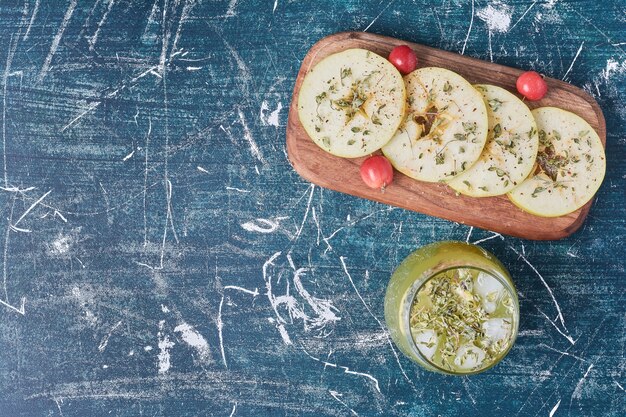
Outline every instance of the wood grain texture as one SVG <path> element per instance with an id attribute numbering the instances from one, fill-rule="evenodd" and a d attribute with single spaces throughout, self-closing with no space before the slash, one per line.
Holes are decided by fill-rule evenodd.
<path id="1" fill-rule="evenodd" d="M 454 190 L 443 184 L 416 181 L 396 171 L 393 182 L 383 193 L 369 188 L 361 181 L 358 168 L 365 158 L 346 159 L 334 156 L 321 149 L 309 138 L 298 117 L 297 104 L 300 87 L 305 76 L 320 60 L 332 54 L 351 48 L 364 48 L 386 57 L 395 46 L 408 44 L 417 52 L 420 67 L 431 66 L 447 68 L 460 74 L 473 84 L 494 84 L 516 93 L 515 82 L 523 70 L 512 68 L 398 39 L 363 32 L 347 32 L 331 35 L 320 40 L 310 49 L 303 61 L 295 83 L 288 119 L 286 142 L 290 160 L 296 171 L 309 181 L 330 189 L 469 225 L 513 236 L 536 240 L 560 239 L 570 235 L 581 227 L 590 209 L 593 199 L 577 211 L 564 216 L 553 218 L 543 218 L 524 212 L 510 202 L 506 196 L 474 198 L 456 194 Z M 603 114 L 597 102 L 583 90 L 565 82 L 547 77 L 548 93 L 541 101 L 527 102 L 530 108 L 553 106 L 570 111 L 584 118 L 597 132 L 603 144 L 606 144 L 606 126 Z"/>

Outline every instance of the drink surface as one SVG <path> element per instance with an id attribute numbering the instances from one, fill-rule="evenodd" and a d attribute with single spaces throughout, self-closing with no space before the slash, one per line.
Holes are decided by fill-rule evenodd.
<path id="1" fill-rule="evenodd" d="M 413 341 L 424 358 L 434 366 L 443 370 L 456 373 L 467 373 L 479 371 L 498 361 L 508 351 L 513 339 L 513 330 L 516 325 L 514 300 L 510 292 L 499 280 L 487 272 L 474 268 L 452 268 L 436 274 L 422 285 L 412 302 L 409 322 Z"/>

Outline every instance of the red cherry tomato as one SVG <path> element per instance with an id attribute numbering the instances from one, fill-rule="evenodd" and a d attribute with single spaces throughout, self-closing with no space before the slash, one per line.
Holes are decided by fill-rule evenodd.
<path id="1" fill-rule="evenodd" d="M 401 45 L 394 48 L 391 52 L 388 59 L 401 73 L 405 75 L 415 70 L 417 66 L 417 57 L 415 53 L 409 46 L 405 45 Z"/>
<path id="2" fill-rule="evenodd" d="M 367 158 L 360 167 L 360 176 L 368 187 L 376 189 L 380 189 L 384 192 L 385 187 L 389 185 L 393 180 L 393 167 L 387 158 L 383 156 L 378 155 Z"/>
<path id="3" fill-rule="evenodd" d="M 520 75 L 517 80 L 516 84 L 518 92 L 531 101 L 539 100 L 544 97 L 548 89 L 546 82 L 541 75 L 534 71 L 527 71 Z"/>

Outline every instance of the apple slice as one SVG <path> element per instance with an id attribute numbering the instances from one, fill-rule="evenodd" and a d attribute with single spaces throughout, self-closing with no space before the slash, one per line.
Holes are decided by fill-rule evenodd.
<path id="1" fill-rule="evenodd" d="M 326 57 L 305 75 L 298 98 L 298 112 L 301 123 L 313 141 L 324 150 L 334 155 L 349 158 L 361 157 L 379 149 L 388 142 L 397 130 L 405 114 L 405 87 L 401 74 L 388 60 L 370 51 L 362 49 L 349 49 Z"/>
<path id="2" fill-rule="evenodd" d="M 469 168 L 478 160 L 487 139 L 488 125 L 487 111 L 481 95 L 471 84 L 458 74 L 442 68 L 426 67 L 415 70 L 405 77 L 408 109 L 405 121 L 393 138 L 381 149 L 397 170 L 415 179 L 430 182 L 449 180 Z"/>
<path id="3" fill-rule="evenodd" d="M 491 85 L 476 85 L 475 87 L 482 95 L 487 106 L 489 122 L 489 129 L 488 140 L 478 161 L 467 170 L 447 183 L 454 189 L 463 194 L 475 197 L 482 197 L 506 194 L 526 179 L 534 166 L 538 150 L 538 137 L 536 123 L 530 110 L 521 100 L 505 89 Z"/>
<path id="4" fill-rule="evenodd" d="M 535 172 L 519 186 L 508 194 L 511 201 L 523 210 L 538 216 L 547 217 L 557 217 L 573 212 L 587 203 L 599 189 L 605 174 L 606 164 L 604 147 L 598 135 L 588 123 L 580 117 L 570 112 L 552 107 L 544 107 L 533 109 L 532 113 L 536 121 L 539 135 L 539 149 Z"/>

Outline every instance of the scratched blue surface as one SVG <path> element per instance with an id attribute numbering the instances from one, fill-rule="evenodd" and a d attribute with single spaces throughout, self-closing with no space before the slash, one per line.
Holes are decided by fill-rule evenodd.
<path id="1" fill-rule="evenodd" d="M 66 0 L 3 0 L 0 4 L 0 72 L 2 79 L 1 273 L 0 300 L 0 416 L 138 416 L 468 416 L 625 416 L 625 379 L 626 83 L 626 4 L 622 1 L 336 1 Z M 607 121 L 608 173 L 584 227 L 570 238 L 554 242 L 523 241 L 324 190 L 306 183 L 290 168 L 284 145 L 287 110 L 297 70 L 309 47 L 321 37 L 342 30 L 360 30 L 389 35 L 512 66 L 533 69 L 584 88 L 599 101 Z M 478 241 L 508 265 L 521 294 L 520 338 L 507 358 L 493 370 L 467 379 L 428 374 L 403 357 L 390 345 L 383 323 L 383 297 L 388 277 L 397 264 L 417 246 L 443 239 Z"/>

